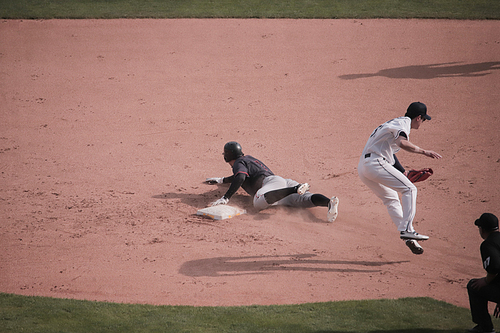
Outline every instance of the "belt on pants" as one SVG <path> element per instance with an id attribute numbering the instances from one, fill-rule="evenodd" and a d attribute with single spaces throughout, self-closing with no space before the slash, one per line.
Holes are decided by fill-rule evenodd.
<path id="1" fill-rule="evenodd" d="M 368 153 L 364 155 L 365 160 L 366 158 L 370 158 L 372 154 L 370 153 Z M 386 160 L 384 157 L 380 157 L 384 160 Z M 375 156 L 379 156 L 377 155 L 375 154 Z"/>

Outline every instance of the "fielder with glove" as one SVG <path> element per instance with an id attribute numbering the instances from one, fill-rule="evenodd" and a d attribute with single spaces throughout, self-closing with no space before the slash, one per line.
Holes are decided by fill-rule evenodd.
<path id="1" fill-rule="evenodd" d="M 328 207 L 327 218 L 328 222 L 332 222 L 336 219 L 338 212 L 338 205 L 339 201 L 337 197 L 329 198 L 321 194 L 314 194 L 309 192 L 309 184 L 305 183 L 301 184 L 291 179 L 285 179 L 276 175 L 261 161 L 251 156 L 244 154 L 239 143 L 233 141 L 225 144 L 224 149 L 224 160 L 232 167 L 233 175 L 226 177 L 215 177 L 206 179 L 207 184 L 231 184 L 226 193 L 222 197 L 211 204 L 212 206 L 227 204 L 236 191 L 241 187 L 250 195 L 253 197 L 253 204 L 256 209 L 261 210 L 265 209 L 273 205 L 280 205 L 306 208 L 318 206 Z"/>
<path id="2" fill-rule="evenodd" d="M 414 254 L 423 254 L 423 249 L 417 241 L 430 238 L 416 232 L 412 225 L 416 210 L 417 187 L 412 183 L 427 179 L 432 173 L 432 168 L 418 171 L 412 170 L 406 172 L 394 155 L 401 149 L 413 153 L 420 154 L 435 159 L 441 159 L 441 155 L 433 151 L 420 148 L 409 141 L 410 129 L 417 129 L 427 120 L 432 120 L 427 113 L 427 107 L 423 103 L 415 102 L 410 104 L 406 111 L 405 116 L 393 119 L 377 127 L 370 136 L 364 148 L 358 164 L 358 173 L 360 178 L 384 203 L 393 222 L 398 229 L 401 238 Z M 397 193 L 401 193 L 401 203 Z"/>

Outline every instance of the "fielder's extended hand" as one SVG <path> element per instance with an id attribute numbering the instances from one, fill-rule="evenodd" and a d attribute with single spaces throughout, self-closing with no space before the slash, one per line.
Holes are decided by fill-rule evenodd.
<path id="1" fill-rule="evenodd" d="M 424 149 L 423 154 L 426 156 L 431 158 L 438 159 L 442 158 L 442 156 L 436 152 L 429 150 L 425 150 Z"/>
<path id="2" fill-rule="evenodd" d="M 224 196 L 223 197 L 211 203 L 211 206 L 224 205 L 228 203 L 229 201 L 229 199 Z"/>
<path id="3" fill-rule="evenodd" d="M 207 178 L 206 181 L 207 183 L 212 185 L 215 184 L 222 184 L 223 182 L 223 177 L 213 177 L 211 178 Z"/>

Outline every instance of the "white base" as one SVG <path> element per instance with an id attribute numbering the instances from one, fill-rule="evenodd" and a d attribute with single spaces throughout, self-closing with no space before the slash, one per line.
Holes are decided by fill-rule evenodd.
<path id="1" fill-rule="evenodd" d="M 246 210 L 236 207 L 225 205 L 216 205 L 218 206 L 213 206 L 198 210 L 196 215 L 201 215 L 209 217 L 215 220 L 219 220 L 228 219 L 242 214 L 246 214 Z"/>

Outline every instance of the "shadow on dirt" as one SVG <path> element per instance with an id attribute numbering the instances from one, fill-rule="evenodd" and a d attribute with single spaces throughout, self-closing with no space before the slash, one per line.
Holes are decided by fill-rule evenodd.
<path id="1" fill-rule="evenodd" d="M 372 77 L 385 77 L 395 79 L 429 79 L 455 77 L 474 77 L 485 76 L 491 74 L 491 71 L 500 69 L 500 62 L 487 62 L 472 64 L 463 64 L 456 62 L 452 62 L 448 63 L 443 63 L 424 65 L 418 65 L 399 67 L 380 70 L 376 73 L 349 74 L 339 76 L 340 79 L 349 80 Z"/>
<path id="2" fill-rule="evenodd" d="M 360 261 L 338 260 L 315 260 L 316 254 L 297 254 L 295 255 L 285 255 L 234 257 L 219 257 L 187 261 L 180 268 L 179 273 L 184 275 L 193 277 L 208 276 L 213 277 L 242 275 L 265 274 L 275 271 L 298 271 L 321 272 L 365 273 L 370 273 L 379 272 L 382 270 L 373 268 L 389 265 L 394 265 L 407 262 L 409 261 Z"/>
<path id="3" fill-rule="evenodd" d="M 176 199 L 180 200 L 184 204 L 190 206 L 197 209 L 208 207 L 210 203 L 220 198 L 223 194 L 225 193 L 216 187 L 211 190 L 203 193 L 193 193 L 187 192 L 187 190 L 183 188 L 179 188 L 176 192 L 165 192 L 161 194 L 153 195 L 152 198 L 156 199 L 160 199 L 167 200 Z M 248 195 L 240 194 L 235 194 L 231 199 L 231 205 L 237 206 L 248 210 L 252 210 L 252 204 L 251 199 Z"/>

